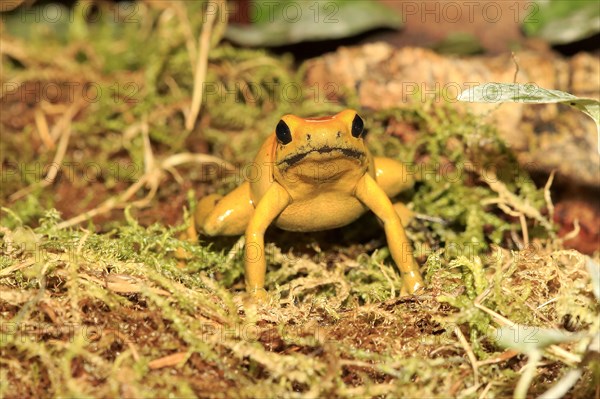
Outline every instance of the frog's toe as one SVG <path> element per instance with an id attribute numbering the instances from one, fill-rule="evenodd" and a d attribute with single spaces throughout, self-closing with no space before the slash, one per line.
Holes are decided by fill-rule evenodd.
<path id="1" fill-rule="evenodd" d="M 248 292 L 244 300 L 244 307 L 255 306 L 261 304 L 265 304 L 269 302 L 270 297 L 267 291 L 263 288 L 254 288 L 253 290 Z"/>
<path id="2" fill-rule="evenodd" d="M 401 290 L 400 292 L 400 296 L 408 296 L 409 294 L 407 289 L 406 288 L 405 284 L 402 284 Z"/>
<path id="3" fill-rule="evenodd" d="M 400 218 L 403 226 L 407 226 L 415 216 L 415 213 L 405 205 L 402 203 L 398 202 L 393 204 L 394 208 L 396 212 Z"/>
<path id="4" fill-rule="evenodd" d="M 403 296 L 418 294 L 424 291 L 424 284 L 423 280 L 419 277 L 420 278 L 409 278 L 404 280 L 401 290 L 400 295 Z"/>

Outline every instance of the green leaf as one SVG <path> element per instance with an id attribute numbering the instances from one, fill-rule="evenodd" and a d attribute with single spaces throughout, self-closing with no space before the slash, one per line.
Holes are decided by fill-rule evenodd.
<path id="1" fill-rule="evenodd" d="M 557 90 L 544 89 L 534 84 L 500 83 L 487 83 L 467 89 L 460 94 L 457 99 L 464 102 L 503 103 L 508 102 L 531 103 L 543 104 L 546 103 L 563 103 L 571 106 L 590 116 L 596 124 L 598 131 L 598 151 L 600 154 L 600 101 L 588 98 L 581 98 L 565 92 Z"/>
<path id="2" fill-rule="evenodd" d="M 523 22 L 523 29 L 528 36 L 535 36 L 540 37 L 553 44 L 564 44 L 569 43 L 589 37 L 600 32 L 600 6 L 596 0 L 538 0 L 527 7 L 529 11 Z"/>
<path id="3" fill-rule="evenodd" d="M 224 37 L 237 44 L 248 46 L 278 46 L 306 41 L 314 41 L 347 37 L 354 35 L 376 28 L 398 28 L 402 26 L 402 21 L 399 15 L 378 2 L 362 0 L 355 1 L 347 0 L 298 2 L 290 0 L 276 2 L 266 0 L 253 2 L 251 20 L 252 24 L 247 26 L 237 25 L 229 25 Z"/>

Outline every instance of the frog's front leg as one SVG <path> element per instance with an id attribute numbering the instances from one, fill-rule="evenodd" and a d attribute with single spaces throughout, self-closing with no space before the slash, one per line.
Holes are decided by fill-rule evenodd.
<path id="1" fill-rule="evenodd" d="M 290 203 L 291 198 L 286 190 L 279 184 L 274 182 L 258 203 L 246 230 L 245 259 L 245 272 L 246 288 L 253 298 L 257 300 L 265 300 L 267 296 L 264 288 L 266 269 L 266 263 L 264 245 L 264 235 L 267 228 L 272 222 L 286 207 Z"/>
<path id="2" fill-rule="evenodd" d="M 383 222 L 387 241 L 389 247 L 393 258 L 403 275 L 403 279 L 404 287 L 408 293 L 412 293 L 416 291 L 424 285 L 419 269 L 414 259 L 410 243 L 407 238 L 401 221 L 389 198 L 383 190 L 370 175 L 366 174 L 359 181 L 355 190 L 355 196 L 364 204 L 375 213 L 376 216 Z"/>

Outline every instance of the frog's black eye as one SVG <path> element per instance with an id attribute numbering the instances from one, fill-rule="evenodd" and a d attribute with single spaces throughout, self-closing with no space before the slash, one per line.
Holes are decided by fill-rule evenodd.
<path id="1" fill-rule="evenodd" d="M 353 120 L 352 125 L 351 132 L 354 137 L 358 138 L 362 136 L 364 131 L 364 123 L 361 117 L 357 114 L 356 114 Z"/>
<path id="2" fill-rule="evenodd" d="M 285 145 L 291 142 L 292 141 L 292 137 L 290 129 L 288 125 L 282 120 L 280 120 L 275 130 L 278 141 L 282 144 Z"/>

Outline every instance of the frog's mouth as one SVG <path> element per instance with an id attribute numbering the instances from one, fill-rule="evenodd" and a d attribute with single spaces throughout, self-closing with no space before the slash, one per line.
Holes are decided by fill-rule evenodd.
<path id="1" fill-rule="evenodd" d="M 311 153 L 326 154 L 331 153 L 335 151 L 340 152 L 343 156 L 356 159 L 360 161 L 367 155 L 363 152 L 355 149 L 338 147 L 323 146 L 303 153 L 297 154 L 292 155 L 285 158 L 277 163 L 278 167 L 287 164 L 286 169 L 296 164 L 302 160 Z"/>

